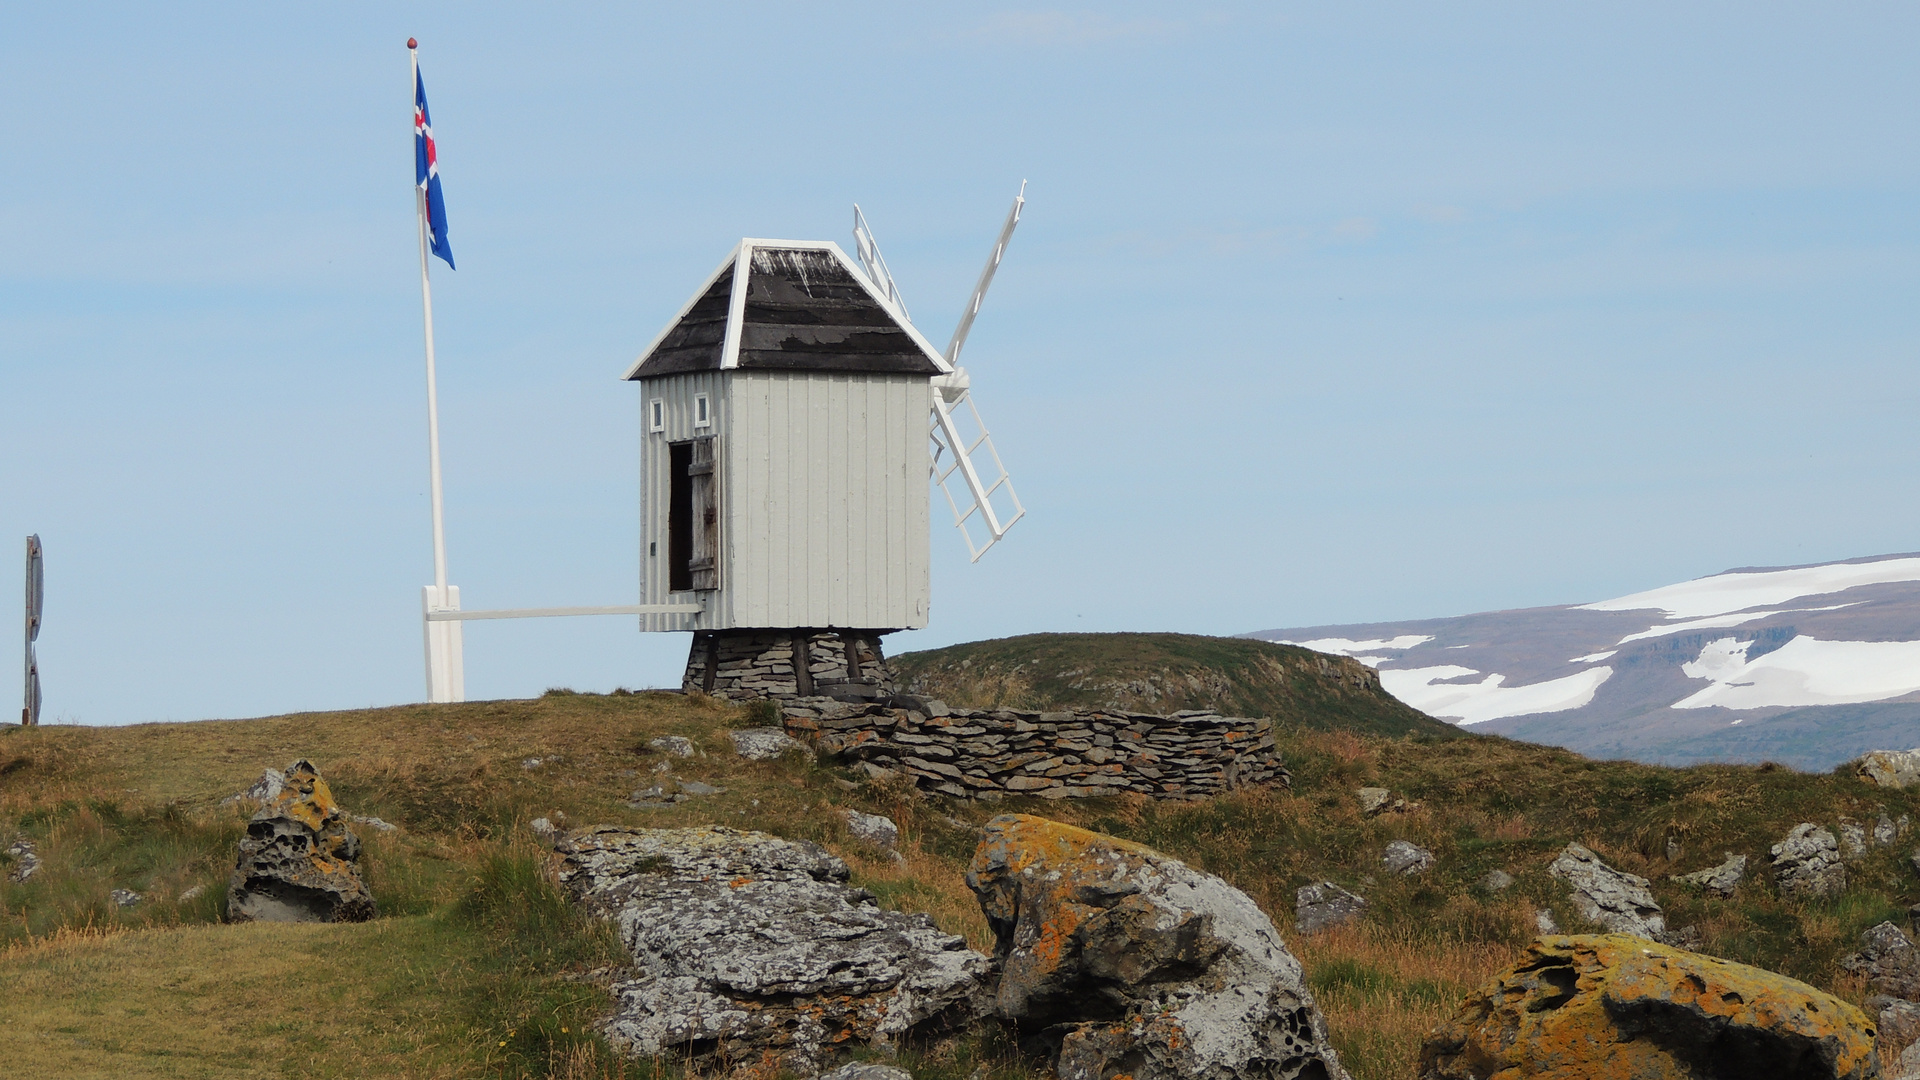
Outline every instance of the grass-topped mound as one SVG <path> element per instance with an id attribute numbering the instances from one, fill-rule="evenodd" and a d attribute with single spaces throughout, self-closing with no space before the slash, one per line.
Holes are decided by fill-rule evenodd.
<path id="1" fill-rule="evenodd" d="M 1455 735 L 1458 730 L 1405 705 L 1380 688 L 1377 673 L 1352 659 L 1317 653 L 1300 647 L 1246 639 L 1167 633 L 1065 633 L 1028 635 L 903 654 L 887 661 L 902 685 L 961 708 L 1111 708 L 1150 713 L 1170 713 L 1187 709 L 1211 709 L 1230 716 L 1265 717 L 1310 728 L 1382 735 Z"/>
<path id="2" fill-rule="evenodd" d="M 561 812 L 574 824 L 731 825 L 825 844 L 886 907 L 924 913 L 985 951 L 993 938 L 963 877 L 985 820 L 1007 811 L 1035 814 L 1150 846 L 1243 888 L 1267 911 L 1303 963 L 1342 1058 L 1358 1080 L 1410 1077 L 1420 1040 L 1483 981 L 1520 958 L 1542 908 L 1570 930 L 1586 929 L 1546 865 L 1572 840 L 1621 869 L 1647 877 L 1671 927 L 1696 927 L 1700 951 L 1779 971 L 1859 1004 L 1867 990 L 1838 966 L 1865 929 L 1920 900 L 1920 880 L 1905 858 L 1920 842 L 1920 794 L 1879 789 L 1849 775 L 1811 775 L 1777 767 L 1705 766 L 1683 769 L 1604 761 L 1497 738 L 1385 737 L 1275 725 L 1294 789 L 1252 788 L 1193 803 L 1126 797 L 1051 802 L 1014 797 L 990 804 L 922 797 L 801 754 L 755 763 L 733 755 L 726 728 L 762 721 L 766 712 L 667 694 L 550 695 L 539 699 L 103 729 L 60 727 L 0 732 L 0 851 L 15 838 L 32 841 L 43 863 L 27 883 L 0 880 L 0 1056 L 8 1075 L 80 1077 L 679 1077 L 685 1062 L 623 1062 L 592 1031 L 609 1006 L 605 971 L 625 962 L 614 935 L 561 900 L 528 821 Z M 221 800 L 298 756 L 314 760 L 346 810 L 397 824 L 395 832 L 359 828 L 378 916 L 367 924 L 304 926 L 218 922 L 245 812 Z M 1847 890 L 1817 901 L 1782 898 L 1767 871 L 1767 849 L 1800 821 L 1874 823 L 1882 812 L 1914 829 L 1850 862 Z M 951 1044 L 906 1048 L 901 1060 L 919 1080 L 1040 1078 L 1041 1069 L 992 1031 Z M 1362 922 L 1310 938 L 1293 927 L 1294 890 L 1325 879 L 1367 896 Z M 1750 876 L 1725 900 L 1669 879 L 1719 862 L 1728 850 L 1750 856 Z M 901 826 L 900 861 L 850 836 L 841 809 L 886 814 Z M 726 789 L 662 808 L 630 808 L 627 795 L 669 776 Z M 1398 838 L 1432 851 L 1433 868 L 1412 878 L 1387 872 L 1380 856 Z M 1354 794 L 1360 786 L 1382 786 L 1417 806 L 1367 818 Z M 700 756 L 675 758 L 647 746 L 658 735 L 686 736 Z M 1516 879 L 1502 892 L 1481 885 L 1496 868 Z M 141 892 L 139 905 L 116 906 L 111 889 Z"/>

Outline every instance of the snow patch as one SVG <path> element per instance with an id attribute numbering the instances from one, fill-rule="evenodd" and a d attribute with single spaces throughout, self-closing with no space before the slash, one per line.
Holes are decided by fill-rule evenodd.
<path id="1" fill-rule="evenodd" d="M 1574 663 L 1597 663 L 1605 660 L 1615 655 L 1618 650 L 1610 650 L 1573 658 L 1567 662 Z"/>
<path id="2" fill-rule="evenodd" d="M 1782 613 L 1777 610 L 1763 610 L 1756 612 L 1717 616 L 1657 625 L 1648 630 L 1626 636 L 1615 644 L 1623 645 L 1634 641 L 1700 629 L 1724 628 Z"/>
<path id="3" fill-rule="evenodd" d="M 1599 686 L 1612 675 L 1611 667 L 1594 668 L 1558 679 L 1516 687 L 1503 686 L 1505 675 L 1491 673 L 1478 683 L 1450 684 L 1443 681 L 1479 672 L 1456 664 L 1412 669 L 1380 671 L 1382 687 L 1401 701 L 1432 716 L 1456 720 L 1461 727 L 1501 718 L 1578 709 L 1591 702 Z"/>
<path id="4" fill-rule="evenodd" d="M 1920 691 L 1920 641 L 1871 642 L 1859 641 L 1827 641 L 1798 635 L 1780 648 L 1749 661 L 1746 655 L 1751 643 L 1723 637 L 1706 645 L 1697 659 L 1681 666 L 1685 675 L 1710 681 L 1707 687 L 1673 704 L 1674 709 L 1690 709 L 1717 706 L 1733 709 L 1751 709 L 1764 707 L 1848 704 L 1890 699 Z"/>
<path id="5" fill-rule="evenodd" d="M 1846 563 L 1782 570 L 1714 575 L 1578 607 L 1576 610 L 1615 611 L 1661 609 L 1671 618 L 1692 618 L 1727 614 L 1761 606 L 1779 605 L 1800 597 L 1832 593 L 1859 586 L 1920 580 L 1920 558 L 1910 557 L 1863 563 Z"/>
<path id="6" fill-rule="evenodd" d="M 1348 656 L 1370 652 L 1407 650 L 1425 642 L 1433 640 L 1432 636 L 1402 635 L 1389 639 L 1373 639 L 1360 641 L 1344 638 L 1326 638 L 1303 641 L 1280 641 L 1279 643 L 1297 646 L 1320 652 Z"/>

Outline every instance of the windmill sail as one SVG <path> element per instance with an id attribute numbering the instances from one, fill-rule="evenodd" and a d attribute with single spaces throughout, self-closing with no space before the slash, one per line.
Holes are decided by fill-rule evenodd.
<path id="1" fill-rule="evenodd" d="M 954 373 L 935 377 L 930 423 L 931 477 L 945 496 L 975 562 L 1026 513 L 970 392 L 970 378 L 957 361 L 1021 216 L 1026 184 L 1024 180 L 945 352 Z M 895 283 L 861 210 L 856 203 L 854 231 L 858 255 L 871 281 L 906 316 Z"/>

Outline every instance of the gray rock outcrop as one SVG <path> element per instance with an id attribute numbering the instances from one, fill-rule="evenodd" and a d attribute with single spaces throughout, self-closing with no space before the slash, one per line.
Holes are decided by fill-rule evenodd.
<path id="1" fill-rule="evenodd" d="M 240 844 L 236 866 L 230 877 L 226 916 L 229 921 L 314 922 L 361 921 L 374 917 L 375 904 L 356 867 L 362 850 L 358 837 L 346 827 L 345 816 L 315 767 L 305 759 L 294 762 L 283 775 L 281 790 L 252 816 Z"/>
<path id="2" fill-rule="evenodd" d="M 1363 916 L 1366 908 L 1366 899 L 1329 881 L 1323 881 L 1297 889 L 1296 895 L 1296 931 L 1309 935 L 1356 921 Z"/>
<path id="3" fill-rule="evenodd" d="M 1123 1075 L 1136 1080 L 1346 1080 L 1297 961 L 1253 899 L 1222 881 L 1141 846 L 1033 816 L 1004 815 L 989 821 L 966 877 L 996 935 L 996 960 L 1001 972 L 993 1009 L 1036 1043 L 1054 1048 L 1058 1080 L 1107 1080 Z"/>
<path id="4" fill-rule="evenodd" d="M 842 810 L 849 834 L 860 840 L 890 852 L 897 847 L 900 835 L 898 825 L 891 819 L 882 815 L 868 814 L 853 809 Z"/>
<path id="5" fill-rule="evenodd" d="M 1652 895 L 1647 879 L 1609 867 L 1592 851 L 1577 843 L 1570 843 L 1549 867 L 1548 874 L 1571 885 L 1571 898 L 1575 908 L 1584 918 L 1611 931 L 1660 940 L 1666 931 L 1664 913 Z"/>
<path id="6" fill-rule="evenodd" d="M 749 728 L 729 731 L 729 736 L 737 754 L 750 760 L 774 760 L 791 751 L 804 749 L 802 744 L 778 728 Z"/>
<path id="7" fill-rule="evenodd" d="M 647 744 L 650 749 L 663 754 L 684 758 L 693 758 L 696 754 L 696 747 L 686 736 L 658 736 L 649 740 Z"/>
<path id="8" fill-rule="evenodd" d="M 1857 775 L 1883 788 L 1904 789 L 1920 782 L 1920 748 L 1902 751 L 1890 750 L 1871 751 L 1852 762 Z"/>
<path id="9" fill-rule="evenodd" d="M 1739 883 L 1744 877 L 1747 865 L 1747 856 L 1727 852 L 1725 861 L 1716 866 L 1687 874 L 1674 876 L 1672 880 L 1700 888 L 1710 893 L 1723 897 L 1730 897 Z"/>
<path id="10" fill-rule="evenodd" d="M 1434 856 L 1430 851 L 1404 840 L 1395 840 L 1388 844 L 1381 860 L 1383 867 L 1390 873 L 1408 876 L 1419 875 L 1433 866 Z"/>
<path id="11" fill-rule="evenodd" d="M 570 833 L 560 841 L 562 886 L 580 903 L 614 920 L 639 974 L 614 985 L 616 1007 L 605 1034 L 635 1054 L 752 1059 L 804 1074 L 828 1065 L 837 1051 L 860 1045 L 886 1045 L 910 1034 L 934 1034 L 972 1018 L 989 967 L 987 958 L 966 948 L 962 938 L 939 931 L 927 916 L 881 910 L 866 891 L 849 888 L 847 866 L 816 844 L 725 828 L 645 829 L 599 826 Z"/>
<path id="12" fill-rule="evenodd" d="M 889 1065 L 857 1062 L 846 1064 L 818 1076 L 813 1080 L 914 1080 L 911 1074 L 903 1069 Z"/>
<path id="13" fill-rule="evenodd" d="M 8 874 L 9 880 L 19 883 L 27 882 L 34 876 L 41 866 L 41 860 L 33 843 L 25 839 L 18 839 L 8 846 L 6 853 L 12 857 L 13 865 Z"/>
<path id="14" fill-rule="evenodd" d="M 1838 843 L 1832 832 L 1813 823 L 1801 823 L 1793 828 L 1784 840 L 1770 849 L 1777 887 L 1783 896 L 1798 898 L 1815 898 L 1833 895 L 1845 890 L 1847 878 Z"/>
<path id="15" fill-rule="evenodd" d="M 1480 880 L 1479 885 L 1486 892 L 1496 894 L 1503 892 L 1515 883 L 1515 879 L 1508 873 L 1500 869 L 1496 869 L 1491 871 Z"/>
<path id="16" fill-rule="evenodd" d="M 1842 968 L 1865 979 L 1869 988 L 1873 993 L 1910 1002 L 1920 1001 L 1920 950 L 1897 925 L 1887 920 L 1862 933 L 1862 949 L 1840 961 Z"/>

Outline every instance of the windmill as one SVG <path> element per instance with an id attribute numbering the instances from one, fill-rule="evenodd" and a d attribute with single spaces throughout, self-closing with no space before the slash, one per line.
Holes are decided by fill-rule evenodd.
<path id="1" fill-rule="evenodd" d="M 641 630 L 695 632 L 684 685 L 728 698 L 822 693 L 869 698 L 889 692 L 879 636 L 926 626 L 930 602 L 928 517 L 931 487 L 940 487 L 975 562 L 1025 513 L 971 394 L 971 381 L 958 360 L 1024 206 L 1024 182 L 945 351 L 939 350 L 915 327 L 864 216 L 855 206 L 856 262 L 833 242 L 746 239 L 739 242 L 625 373 L 642 389 Z"/>

